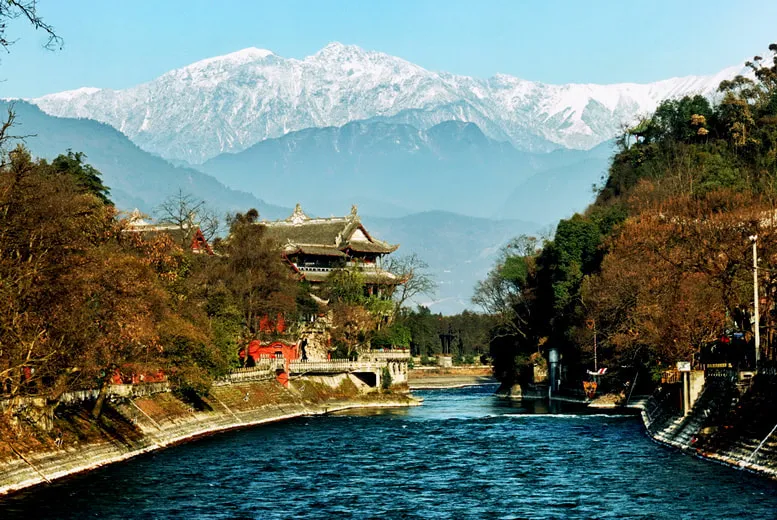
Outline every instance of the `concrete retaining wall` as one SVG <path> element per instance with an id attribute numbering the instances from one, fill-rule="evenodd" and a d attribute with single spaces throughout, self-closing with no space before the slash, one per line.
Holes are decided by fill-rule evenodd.
<path id="1" fill-rule="evenodd" d="M 364 394 L 361 381 L 348 374 L 296 378 L 287 390 L 275 381 L 251 381 L 214 387 L 210 396 L 195 406 L 179 399 L 169 392 L 146 396 L 115 399 L 107 405 L 106 417 L 96 423 L 85 420 L 88 415 L 78 410 L 58 414 L 54 429 L 61 437 L 61 446 L 48 446 L 31 451 L 14 450 L 15 457 L 0 461 L 0 495 L 120 461 L 208 434 L 306 415 L 314 415 L 358 407 L 394 407 L 415 405 L 419 402 L 404 394 Z M 85 441 L 80 433 L 88 429 L 91 436 Z"/>

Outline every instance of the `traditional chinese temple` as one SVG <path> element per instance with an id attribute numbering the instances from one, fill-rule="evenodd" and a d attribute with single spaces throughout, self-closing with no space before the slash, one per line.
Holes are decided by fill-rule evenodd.
<path id="1" fill-rule="evenodd" d="M 381 267 L 381 258 L 397 249 L 399 245 L 392 245 L 378 239 L 370 234 L 361 222 L 356 206 L 352 207 L 350 214 L 344 217 L 312 218 L 306 215 L 298 203 L 293 213 L 285 220 L 260 222 L 266 229 L 267 236 L 275 240 L 281 245 L 284 259 L 300 278 L 309 282 L 315 287 L 325 281 L 333 270 L 355 266 L 364 274 L 368 294 L 380 294 L 384 288 L 400 283 L 397 277 Z"/>

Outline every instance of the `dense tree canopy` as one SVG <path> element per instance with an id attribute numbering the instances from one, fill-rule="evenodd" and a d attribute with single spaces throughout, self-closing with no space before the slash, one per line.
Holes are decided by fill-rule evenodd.
<path id="1" fill-rule="evenodd" d="M 753 77 L 738 77 L 720 84 L 721 100 L 716 106 L 700 95 L 662 102 L 656 112 L 622 134 L 607 177 L 594 204 L 583 214 L 559 222 L 553 237 L 538 252 L 506 250 L 487 278 L 478 286 L 475 301 L 505 321 L 494 331 L 506 333 L 490 345 L 502 379 L 516 379 L 526 355 L 550 346 L 562 349 L 571 379 L 583 377 L 585 367 L 592 368 L 593 343 L 597 340 L 599 361 L 616 370 L 644 371 L 654 374 L 680 360 L 698 359 L 699 351 L 727 331 L 750 331 L 749 315 L 752 311 L 752 264 L 750 236 L 757 235 L 763 269 L 759 281 L 764 307 L 771 310 L 775 290 L 772 266 L 777 260 L 774 242 L 777 199 L 777 45 L 771 45 L 772 59 L 757 58 L 748 63 Z M 773 330 L 773 312 L 764 312 L 760 326 L 766 331 Z M 771 355 L 773 334 L 765 334 L 764 354 Z"/>

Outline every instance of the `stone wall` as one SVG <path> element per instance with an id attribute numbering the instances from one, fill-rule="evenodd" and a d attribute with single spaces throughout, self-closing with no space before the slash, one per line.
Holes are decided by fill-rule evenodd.
<path id="1" fill-rule="evenodd" d="M 213 388 L 210 396 L 196 403 L 185 402 L 168 391 L 139 397 L 115 397 L 106 405 L 102 418 L 94 422 L 89 417 L 87 407 L 82 403 L 58 409 L 50 437 L 33 445 L 20 443 L 14 449 L 14 439 L 3 439 L 12 449 L 0 463 L 0 495 L 106 465 L 212 433 L 305 415 L 314 415 L 358 407 L 389 407 L 414 405 L 419 403 L 407 394 L 365 393 L 366 388 L 360 380 L 348 373 L 294 378 L 286 389 L 274 380 L 223 384 Z"/>

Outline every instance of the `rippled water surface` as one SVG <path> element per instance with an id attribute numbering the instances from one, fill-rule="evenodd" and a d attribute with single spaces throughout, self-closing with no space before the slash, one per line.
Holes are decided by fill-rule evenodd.
<path id="1" fill-rule="evenodd" d="M 672 451 L 650 442 L 636 417 L 551 413 L 542 404 L 530 409 L 492 397 L 494 386 L 417 392 L 426 401 L 421 408 L 373 411 L 301 419 L 218 435 L 73 478 L 0 501 L 0 519 L 17 518 L 495 518 L 777 518 L 777 485 L 770 481 Z"/>

